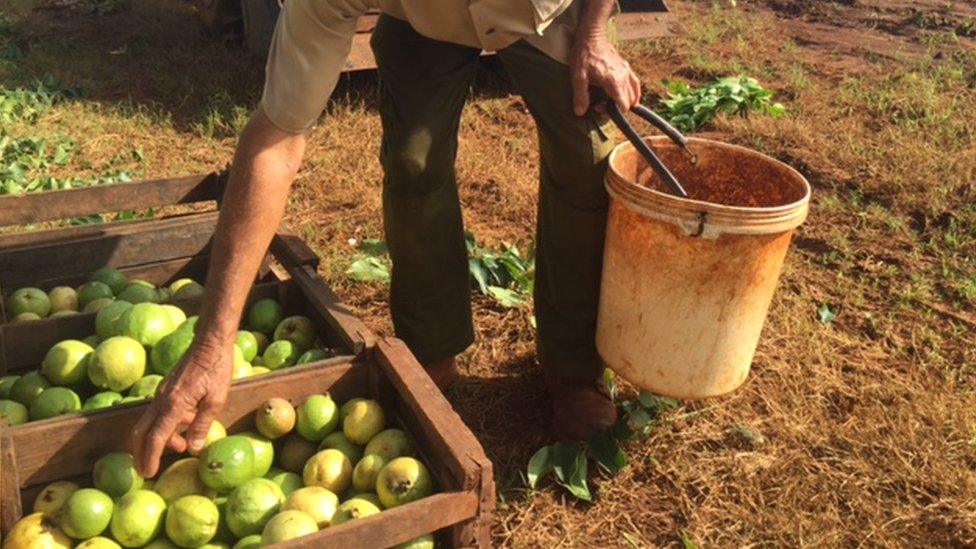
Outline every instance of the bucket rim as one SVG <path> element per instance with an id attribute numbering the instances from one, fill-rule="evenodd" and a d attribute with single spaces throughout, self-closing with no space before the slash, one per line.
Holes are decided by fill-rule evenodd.
<path id="1" fill-rule="evenodd" d="M 615 162 L 620 155 L 628 151 L 638 154 L 632 143 L 626 141 L 615 146 L 608 158 L 608 172 L 614 176 L 615 183 L 622 185 L 631 192 L 649 199 L 669 201 L 684 208 L 692 206 L 714 213 L 757 215 L 763 216 L 785 214 L 800 211 L 808 205 L 812 194 L 812 188 L 805 176 L 788 164 L 761 152 L 742 146 L 715 140 L 695 137 L 687 137 L 689 148 L 693 150 L 695 144 L 728 149 L 758 157 L 766 161 L 784 168 L 803 184 L 804 194 L 800 199 L 786 204 L 768 207 L 734 206 L 689 198 L 685 198 L 640 185 L 617 171 Z M 673 145 L 672 141 L 666 136 L 645 136 L 643 140 L 651 145 L 665 144 Z"/>

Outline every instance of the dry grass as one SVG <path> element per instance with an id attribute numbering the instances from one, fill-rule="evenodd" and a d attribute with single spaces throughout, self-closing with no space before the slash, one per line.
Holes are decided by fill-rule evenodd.
<path id="1" fill-rule="evenodd" d="M 776 89 L 791 111 L 783 120 L 759 118 L 718 122 L 712 136 L 761 149 L 800 168 L 815 186 L 813 211 L 788 260 L 749 382 L 731 397 L 684 405 L 670 414 L 647 440 L 629 445 L 630 466 L 615 478 L 598 478 L 597 504 L 580 506 L 554 487 L 528 491 L 519 475 L 531 453 L 548 440 L 545 396 L 533 357 L 533 335 L 526 310 L 503 310 L 475 297 L 479 342 L 463 357 L 462 380 L 448 395 L 495 462 L 500 495 L 494 541 L 504 546 L 680 546 L 682 537 L 705 546 L 976 546 L 976 420 L 974 326 L 963 321 L 976 310 L 976 143 L 971 123 L 976 104 L 976 65 L 972 42 L 943 40 L 937 29 L 914 32 L 865 31 L 851 11 L 837 4 L 816 12 L 815 22 L 776 19 L 767 9 L 708 9 L 704 3 L 672 2 L 684 21 L 682 34 L 668 40 L 626 46 L 653 95 L 663 77 L 700 81 L 733 72 L 747 72 Z M 47 71 L 88 90 L 87 96 L 55 107 L 34 126 L 14 125 L 12 133 L 69 134 L 96 167 L 137 146 L 146 158 L 133 168 L 148 176 L 210 170 L 229 160 L 235 128 L 260 91 L 260 65 L 242 59 L 238 50 L 199 37 L 183 3 L 134 3 L 131 12 L 93 19 L 18 11 L 10 17 L 26 58 L 0 65 L 0 81 L 22 83 Z M 352 252 L 347 239 L 381 235 L 378 148 L 380 128 L 370 76 L 347 78 L 316 133 L 290 201 L 287 218 L 324 258 L 322 274 L 381 332 L 390 333 L 383 287 L 350 283 L 341 274 Z M 458 172 L 467 225 L 481 240 L 528 242 L 534 225 L 536 157 L 534 129 L 523 104 L 488 76 L 463 115 Z M 780 15 L 813 17 L 796 2 L 770 2 Z M 819 324 L 814 312 L 825 301 L 839 312 L 833 325 Z M 746 426 L 764 437 L 758 445 L 740 434 L 736 426 Z M 864 32 L 867 53 L 849 39 L 851 32 Z M 86 175 L 87 166 L 72 162 L 65 172 Z M 883 18 L 901 21 L 893 7 Z"/>

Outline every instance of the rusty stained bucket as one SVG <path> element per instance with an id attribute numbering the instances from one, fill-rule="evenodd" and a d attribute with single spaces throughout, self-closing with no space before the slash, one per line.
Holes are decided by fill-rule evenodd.
<path id="1" fill-rule="evenodd" d="M 645 139 L 688 191 L 688 199 L 671 194 L 629 142 L 614 149 L 605 182 L 611 198 L 608 222 L 596 343 L 605 364 L 628 381 L 657 394 L 688 399 L 721 395 L 733 390 L 745 382 L 794 229 L 806 219 L 810 195 L 810 185 L 800 173 L 775 159 L 741 147 L 702 139 L 689 138 L 689 147 L 698 157 L 697 163 L 664 136 Z"/>

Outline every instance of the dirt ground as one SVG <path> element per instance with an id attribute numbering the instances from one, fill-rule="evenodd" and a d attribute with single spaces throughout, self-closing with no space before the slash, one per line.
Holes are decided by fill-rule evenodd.
<path id="1" fill-rule="evenodd" d="M 790 252 L 748 383 L 729 397 L 686 403 L 664 416 L 648 438 L 628 445 L 629 466 L 614 478 L 594 474 L 596 503 L 578 504 L 552 484 L 528 490 L 522 474 L 531 453 L 547 442 L 547 402 L 534 358 L 529 309 L 506 309 L 475 296 L 478 342 L 463 356 L 462 379 L 447 396 L 484 445 L 496 468 L 499 496 L 494 541 L 504 547 L 778 546 L 976 546 L 976 135 L 972 121 L 976 107 L 976 6 L 971 2 L 868 0 L 740 0 L 735 8 L 724 2 L 671 1 L 680 23 L 673 38 L 626 44 L 623 49 L 644 80 L 649 105 L 663 92 L 663 78 L 699 83 L 730 74 L 749 74 L 773 89 L 789 111 L 785 118 L 719 119 L 703 135 L 759 149 L 797 167 L 815 187 L 811 213 Z M 235 136 L 260 94 L 261 67 L 234 43 L 217 43 L 200 34 L 188 5 L 177 0 L 137 1 L 100 17 L 37 7 L 31 0 L 15 0 L 0 7 L 5 24 L 0 39 L 17 44 L 24 56 L 0 62 L 2 86 L 26 85 L 47 72 L 83 93 L 50 109 L 33 124 L 14 123 L 12 135 L 67 135 L 77 143 L 77 159 L 53 171 L 88 176 L 110 169 L 128 169 L 138 176 L 170 175 L 220 168 L 230 160 Z M 350 238 L 381 237 L 378 115 L 372 74 L 345 77 L 314 137 L 288 205 L 287 218 L 324 258 L 321 274 L 380 332 L 391 333 L 383 285 L 354 283 L 342 275 L 352 253 Z M 503 79 L 485 70 L 463 115 L 457 170 L 467 226 L 485 243 L 530 243 L 534 224 L 536 159 L 534 127 L 522 101 L 509 93 Z M 825 303 L 838 315 L 831 324 L 819 322 L 817 311 Z"/>

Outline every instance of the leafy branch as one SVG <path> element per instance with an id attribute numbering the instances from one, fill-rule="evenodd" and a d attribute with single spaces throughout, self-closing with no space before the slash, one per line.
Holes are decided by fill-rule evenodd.
<path id="1" fill-rule="evenodd" d="M 675 81 L 665 82 L 668 94 L 668 98 L 661 101 L 660 112 L 678 129 L 685 132 L 692 132 L 708 124 L 719 114 L 745 116 L 752 111 L 763 113 L 774 117 L 782 117 L 787 111 L 781 103 L 772 103 L 773 92 L 761 86 L 756 79 L 744 76 L 732 76 L 722 78 L 698 88 L 694 88 L 684 83 Z"/>

